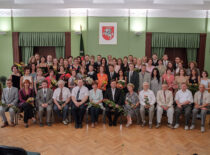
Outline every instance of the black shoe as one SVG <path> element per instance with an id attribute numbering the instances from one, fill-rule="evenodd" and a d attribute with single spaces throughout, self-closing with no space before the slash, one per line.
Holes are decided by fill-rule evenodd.
<path id="1" fill-rule="evenodd" d="M 28 128 L 30 126 L 27 124 L 25 124 L 25 128 Z"/>
<path id="2" fill-rule="evenodd" d="M 8 122 L 6 122 L 0 127 L 2 128 L 7 127 L 9 125 Z"/>
<path id="3" fill-rule="evenodd" d="M 82 124 L 79 124 L 79 128 L 82 128 Z"/>
<path id="4" fill-rule="evenodd" d="M 79 124 L 75 123 L 75 128 L 78 129 L 79 128 Z"/>
<path id="5" fill-rule="evenodd" d="M 112 122 L 109 122 L 109 126 L 112 126 Z"/>
<path id="6" fill-rule="evenodd" d="M 47 126 L 49 126 L 49 127 L 53 125 L 49 122 L 48 124 L 47 122 Z"/>
<path id="7" fill-rule="evenodd" d="M 43 127 L 44 126 L 43 123 L 40 123 L 40 127 Z"/>
<path id="8" fill-rule="evenodd" d="M 113 122 L 113 126 L 117 126 L 117 123 L 115 122 Z"/>

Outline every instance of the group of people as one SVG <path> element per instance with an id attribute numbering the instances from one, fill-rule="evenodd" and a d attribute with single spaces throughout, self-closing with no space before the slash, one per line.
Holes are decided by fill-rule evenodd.
<path id="1" fill-rule="evenodd" d="M 157 54 L 153 54 L 151 58 L 144 57 L 142 58 L 136 58 L 131 55 L 116 59 L 109 55 L 106 58 L 98 55 L 95 61 L 95 56 L 86 55 L 82 57 L 79 56 L 75 58 L 71 56 L 66 59 L 62 58 L 58 59 L 48 55 L 47 58 L 38 54 L 34 54 L 30 59 L 27 65 L 21 64 L 16 64 L 12 66 L 12 73 L 5 83 L 7 87 L 3 89 L 1 97 L 0 114 L 2 118 L 3 122 L 2 128 L 8 126 L 8 122 L 6 117 L 5 112 L 9 110 L 11 126 L 15 126 L 14 119 L 16 108 L 20 109 L 18 114 L 23 113 L 23 118 L 26 129 L 28 126 L 28 120 L 31 119 L 35 124 L 36 120 L 36 113 L 38 113 L 39 123 L 41 127 L 44 125 L 43 118 L 43 114 L 46 110 L 46 125 L 51 126 L 51 119 L 53 110 L 62 120 L 63 124 L 68 125 L 69 106 L 75 122 L 75 128 L 82 128 L 83 117 L 87 108 L 91 116 L 91 126 L 94 127 L 98 124 L 98 117 L 101 111 L 104 109 L 109 122 L 109 126 L 117 126 L 118 116 L 126 114 L 127 120 L 126 128 L 132 125 L 133 116 L 137 118 L 137 123 L 140 124 L 140 117 L 142 122 L 142 127 L 146 126 L 145 112 L 148 111 L 149 123 L 149 128 L 152 128 L 154 115 L 156 110 L 156 128 L 160 128 L 163 111 L 166 111 L 168 119 L 168 127 L 176 129 L 180 126 L 179 118 L 183 111 L 185 118 L 185 130 L 194 129 L 198 113 L 200 113 L 201 121 L 201 132 L 205 132 L 205 120 L 210 104 L 210 82 L 207 71 L 200 72 L 196 65 L 196 62 L 190 62 L 186 68 L 179 57 L 175 58 L 174 62 L 168 60 L 168 56 L 166 54 L 159 60 Z M 191 115 L 192 120 L 190 125 Z"/>

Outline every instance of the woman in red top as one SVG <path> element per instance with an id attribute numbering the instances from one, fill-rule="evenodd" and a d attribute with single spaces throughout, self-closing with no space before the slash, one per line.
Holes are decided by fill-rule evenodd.
<path id="1" fill-rule="evenodd" d="M 175 79 L 173 74 L 172 73 L 170 68 L 167 69 L 165 74 L 163 74 L 162 79 L 162 83 L 165 82 L 169 85 L 168 86 L 169 90 L 173 91 L 173 87 L 174 81 Z"/>
<path id="2" fill-rule="evenodd" d="M 102 66 L 100 66 L 99 71 L 99 72 L 97 75 L 98 82 L 97 80 L 98 84 L 98 88 L 104 91 L 106 90 L 106 87 L 108 83 L 108 78 L 107 74 L 104 73 L 104 67 Z"/>
<path id="3" fill-rule="evenodd" d="M 51 86 L 51 82 L 52 80 L 56 80 L 56 76 L 54 74 L 54 70 L 50 70 L 49 73 L 49 77 L 48 75 L 45 79 L 47 80 L 48 84 L 48 88 L 54 89 L 53 90 L 53 92 L 56 88 Z"/>

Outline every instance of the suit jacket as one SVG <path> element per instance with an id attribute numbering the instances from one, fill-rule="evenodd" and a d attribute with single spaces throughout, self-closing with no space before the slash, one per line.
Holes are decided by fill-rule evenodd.
<path id="1" fill-rule="evenodd" d="M 129 84 L 129 80 L 130 82 L 131 83 L 135 86 L 134 89 L 135 92 L 138 92 L 139 86 L 139 74 L 135 71 L 133 71 L 133 73 L 131 77 L 131 78 L 130 80 L 129 73 L 128 71 L 127 74 L 127 80 Z"/>
<path id="2" fill-rule="evenodd" d="M 115 88 L 115 90 L 114 101 L 112 96 L 112 92 L 111 88 L 108 88 L 105 93 L 105 97 L 104 98 L 112 101 L 119 105 L 123 105 L 123 96 L 121 90 L 117 88 Z"/>
<path id="3" fill-rule="evenodd" d="M 41 106 L 44 102 L 45 104 L 44 94 L 43 89 L 40 89 L 37 94 L 36 99 L 37 105 Z M 52 100 L 53 95 L 53 91 L 49 88 L 47 88 L 46 100 L 46 104 L 47 102 L 49 106 L 50 105 L 53 103 L 53 98 Z"/>
<path id="4" fill-rule="evenodd" d="M 165 100 L 164 91 L 163 90 L 159 90 L 157 93 L 157 104 L 160 106 L 166 106 L 171 107 L 173 104 L 173 95 L 171 91 L 167 90 L 165 92 L 166 98 Z"/>
<path id="5" fill-rule="evenodd" d="M 117 80 L 115 79 L 119 76 L 118 75 L 115 71 L 112 77 L 111 76 L 109 71 L 107 75 L 108 77 L 108 83 L 107 88 L 110 88 L 110 85 L 112 80 Z"/>
<path id="6" fill-rule="evenodd" d="M 143 84 L 144 82 L 148 82 L 150 85 L 151 78 L 151 74 L 149 72 L 145 72 L 144 77 L 141 71 L 139 74 L 139 90 L 140 92 L 143 88 Z"/>
<path id="7" fill-rule="evenodd" d="M 18 101 L 18 89 L 14 87 L 11 87 L 10 93 L 9 94 L 9 89 L 8 88 L 4 88 L 2 94 L 2 101 L 1 99 L 2 103 L 7 104 L 17 105 Z"/>
<path id="8" fill-rule="evenodd" d="M 158 66 L 158 59 L 155 63 L 152 59 L 152 65 L 154 66 Z"/>
<path id="9" fill-rule="evenodd" d="M 203 94 L 203 104 L 209 103 L 210 105 L 210 95 L 206 90 Z M 200 105 L 201 103 L 200 102 L 201 96 L 201 92 L 199 91 L 197 91 L 194 96 L 194 103 L 196 103 Z"/>

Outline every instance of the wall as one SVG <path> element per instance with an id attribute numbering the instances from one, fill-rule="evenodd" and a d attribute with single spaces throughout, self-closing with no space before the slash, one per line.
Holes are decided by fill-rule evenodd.
<path id="1" fill-rule="evenodd" d="M 80 35 L 77 35 L 75 32 L 80 30 L 80 26 L 81 24 L 86 54 L 95 55 L 100 54 L 104 56 L 110 54 L 115 57 L 122 57 L 129 54 L 132 54 L 138 57 L 141 57 L 145 55 L 145 48 L 146 32 L 161 32 L 184 33 L 207 33 L 206 51 L 205 58 L 205 67 L 210 73 L 210 62 L 208 61 L 210 57 L 210 30 L 209 23 L 210 19 L 206 18 L 206 12 L 202 11 L 198 12 L 194 11 L 187 12 L 159 11 L 151 11 L 147 12 L 147 16 L 145 10 L 138 12 L 131 10 L 121 10 L 117 12 L 112 10 L 104 12 L 96 11 L 91 11 L 83 9 L 81 14 L 77 14 L 78 10 L 69 12 L 68 10 L 63 11 L 49 11 L 45 10 L 45 12 L 33 10 L 34 11 L 22 11 L 14 10 L 13 17 L 4 17 L 0 12 L 0 31 L 7 25 L 9 33 L 4 36 L 0 36 L 0 51 L 1 55 L 0 60 L 0 75 L 4 75 L 8 76 L 11 72 L 9 70 L 13 62 L 12 45 L 12 32 L 71 32 L 71 46 L 72 56 L 76 56 L 79 55 Z M 99 22 L 117 22 L 118 28 L 118 45 L 99 45 L 98 35 L 99 31 Z M 143 33 L 139 36 L 135 35 L 135 31 L 140 31 Z"/>

